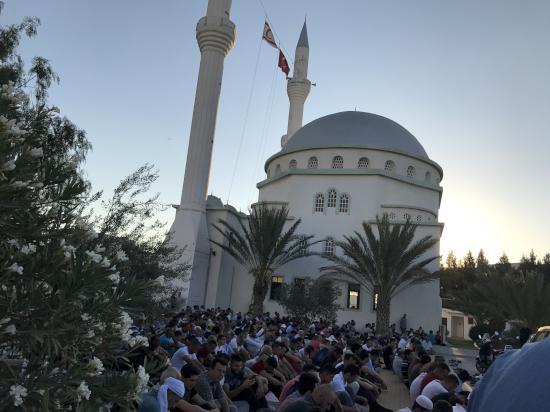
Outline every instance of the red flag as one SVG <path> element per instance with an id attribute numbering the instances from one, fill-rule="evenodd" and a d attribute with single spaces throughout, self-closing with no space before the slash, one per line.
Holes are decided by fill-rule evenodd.
<path id="1" fill-rule="evenodd" d="M 279 52 L 279 57 L 278 62 L 278 66 L 288 77 L 290 71 L 288 63 L 284 55 L 280 49 Z"/>
<path id="2" fill-rule="evenodd" d="M 275 42 L 274 36 L 272 31 L 267 21 L 265 21 L 264 25 L 263 34 L 262 38 L 270 45 L 275 48 L 278 48 Z"/>

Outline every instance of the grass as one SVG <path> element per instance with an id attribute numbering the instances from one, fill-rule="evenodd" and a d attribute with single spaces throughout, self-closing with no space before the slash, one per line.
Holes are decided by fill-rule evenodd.
<path id="1" fill-rule="evenodd" d="M 459 338 L 447 338 L 447 343 L 451 346 L 459 348 L 472 349 L 476 349 L 472 341 L 470 340 L 463 339 Z"/>

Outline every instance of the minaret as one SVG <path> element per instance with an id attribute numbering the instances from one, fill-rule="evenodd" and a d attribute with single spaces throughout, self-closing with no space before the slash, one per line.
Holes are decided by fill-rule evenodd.
<path id="1" fill-rule="evenodd" d="M 287 93 L 290 101 L 289 114 L 287 133 L 282 139 L 283 146 L 302 125 L 304 104 L 309 94 L 311 86 L 311 82 L 307 78 L 309 55 L 309 48 L 306 21 L 304 23 L 296 49 L 295 54 L 293 76 L 287 83 Z"/>
<path id="2" fill-rule="evenodd" d="M 196 37 L 201 53 L 201 57 L 189 140 L 184 180 L 181 200 L 170 233 L 172 244 L 185 249 L 183 259 L 192 266 L 188 300 L 188 305 L 200 305 L 204 304 L 210 254 L 210 247 L 206 219 L 206 201 L 209 179 L 212 153 L 225 57 L 234 45 L 235 37 L 235 25 L 229 18 L 231 0 L 208 0 L 207 15 L 198 21 L 196 29 Z"/>

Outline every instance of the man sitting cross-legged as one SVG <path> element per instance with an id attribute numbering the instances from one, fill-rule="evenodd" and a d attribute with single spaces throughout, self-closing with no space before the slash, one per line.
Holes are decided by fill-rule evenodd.
<path id="1" fill-rule="evenodd" d="M 227 371 L 227 363 L 224 359 L 216 358 L 208 364 L 208 369 L 199 378 L 195 386 L 196 391 L 209 407 L 218 409 L 223 412 L 228 412 L 231 410 L 230 406 L 230 402 L 227 397 L 220 384 L 220 383 L 225 376 Z"/>
<path id="2" fill-rule="evenodd" d="M 226 373 L 223 388 L 225 392 L 231 401 L 245 401 L 250 406 L 250 410 L 253 411 L 268 407 L 265 395 L 268 390 L 268 385 L 266 379 L 253 373 L 250 369 L 244 367 L 244 362 L 240 354 L 232 354 L 230 360 L 230 366 Z"/>

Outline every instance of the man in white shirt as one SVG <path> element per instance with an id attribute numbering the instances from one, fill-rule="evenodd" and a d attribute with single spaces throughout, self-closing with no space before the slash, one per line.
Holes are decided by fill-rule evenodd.
<path id="1" fill-rule="evenodd" d="M 197 339 L 193 338 L 188 342 L 188 346 L 183 346 L 176 351 L 172 357 L 170 362 L 172 367 L 173 367 L 180 371 L 183 366 L 188 363 L 192 363 L 195 365 L 198 363 L 196 353 L 200 345 Z"/>
<path id="2" fill-rule="evenodd" d="M 350 364 L 345 367 L 343 371 L 335 375 L 331 383 L 331 387 L 336 393 L 341 402 L 343 411 L 346 412 L 354 412 L 356 411 L 354 402 L 359 386 L 356 382 L 359 373 L 359 369 L 356 365 Z M 345 389 L 350 385 L 350 391 Z M 356 388 L 353 388 L 354 384 Z M 352 393 L 355 395 L 352 397 Z"/>
<path id="3" fill-rule="evenodd" d="M 427 384 L 423 389 L 422 394 L 430 399 L 432 399 L 437 395 L 449 392 L 454 392 L 459 383 L 458 378 L 454 375 L 449 375 L 442 380 L 443 381 L 434 380 Z"/>
<path id="4" fill-rule="evenodd" d="M 403 351 L 398 351 L 395 355 L 393 360 L 392 367 L 394 373 L 401 378 L 402 378 L 402 366 L 403 360 L 402 355 L 403 357 Z"/>
<path id="5" fill-rule="evenodd" d="M 411 404 L 414 403 L 415 399 L 420 395 L 420 388 L 422 381 L 427 374 L 427 372 L 421 372 L 412 382 L 409 389 L 410 396 L 410 400 Z"/>
<path id="6" fill-rule="evenodd" d="M 407 347 L 408 341 L 407 337 L 404 333 L 401 337 L 400 341 L 398 343 L 398 350 L 404 349 Z"/>

